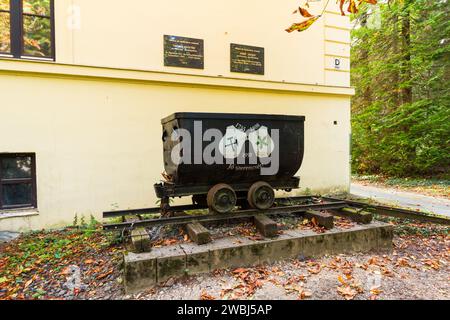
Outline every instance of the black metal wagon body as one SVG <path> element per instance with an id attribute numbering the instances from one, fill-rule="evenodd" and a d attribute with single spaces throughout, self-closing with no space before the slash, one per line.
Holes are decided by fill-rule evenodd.
<path id="1" fill-rule="evenodd" d="M 269 186 L 273 189 L 289 191 L 299 187 L 300 179 L 295 176 L 302 164 L 304 152 L 304 126 L 305 118 L 300 116 L 248 114 L 205 113 L 176 113 L 161 120 L 163 128 L 163 144 L 165 175 L 166 181 L 154 185 L 156 194 L 166 204 L 168 198 L 175 197 L 194 196 L 194 202 L 205 201 L 209 191 L 217 184 L 225 184 L 233 189 L 239 199 L 246 198 L 249 190 L 257 182 Z"/>

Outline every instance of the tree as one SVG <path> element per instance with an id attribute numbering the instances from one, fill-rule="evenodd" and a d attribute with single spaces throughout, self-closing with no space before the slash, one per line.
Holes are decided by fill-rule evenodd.
<path id="1" fill-rule="evenodd" d="M 341 12 L 345 16 L 345 5 L 348 4 L 347 11 L 352 14 L 355 27 L 352 31 L 352 84 L 357 90 L 352 104 L 353 150 L 353 170 L 360 173 L 373 173 L 402 176 L 438 174 L 448 176 L 450 165 L 450 97 L 449 93 L 450 73 L 449 67 L 450 25 L 448 0 L 435 1 L 431 0 L 391 0 L 381 1 L 377 7 L 364 5 L 378 3 L 374 0 L 363 1 L 339 0 Z M 321 14 L 313 15 L 308 12 L 308 1 L 293 13 L 298 13 L 306 19 L 292 25 L 286 32 L 305 31 L 323 15 L 329 2 L 328 0 Z M 373 20 L 381 20 L 378 27 L 373 26 Z"/>
<path id="2" fill-rule="evenodd" d="M 393 0 L 388 3 L 381 3 L 376 17 L 382 21 L 379 28 L 373 28 L 367 24 L 367 20 L 374 17 L 376 11 L 365 8 L 355 17 L 357 26 L 352 33 L 352 83 L 356 88 L 356 95 L 353 100 L 352 110 L 353 116 L 353 170 L 362 173 L 374 173 L 403 176 L 420 175 L 448 175 L 450 164 L 450 99 L 448 86 L 449 80 L 449 10 L 447 1 L 415 0 Z"/>

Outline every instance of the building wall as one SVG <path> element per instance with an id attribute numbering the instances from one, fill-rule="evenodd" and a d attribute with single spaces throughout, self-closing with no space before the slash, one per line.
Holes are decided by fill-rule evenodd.
<path id="1" fill-rule="evenodd" d="M 160 119 L 175 112 L 215 112 L 306 115 L 304 163 L 300 171 L 302 192 L 346 191 L 349 187 L 350 96 L 355 92 L 350 88 L 349 35 L 349 17 L 341 17 L 333 0 L 323 17 L 306 32 L 287 34 L 284 29 L 301 18 L 290 13 L 299 5 L 297 0 L 262 1 L 258 0 L 231 0 L 224 2 L 205 0 L 184 1 L 112 0 L 56 0 L 55 4 L 56 58 L 54 62 L 31 62 L 0 57 L 0 113 L 2 120 L 0 127 L 0 152 L 36 152 L 38 210 L 0 212 L 0 230 L 24 230 L 63 226 L 71 223 L 75 215 L 89 217 L 92 213 L 98 220 L 104 210 L 148 207 L 156 205 L 153 184 L 160 180 L 163 169 Z M 205 70 L 163 67 L 163 34 L 200 38 L 205 40 Z M 264 47 L 266 51 L 266 71 L 264 76 L 230 73 L 230 43 Z M 320 13 L 325 1 L 311 2 L 311 12 Z M 337 57 L 343 62 L 339 71 L 332 66 Z"/>
<path id="2" fill-rule="evenodd" d="M 300 171 L 302 190 L 347 190 L 349 183 L 349 96 L 343 96 L 269 90 L 260 90 L 218 87 L 173 85 L 80 78 L 75 79 L 34 75 L 1 74 L 0 83 L 2 90 L 1 114 L 5 116 L 0 127 L 0 151 L 5 152 L 35 152 L 37 167 L 38 215 L 25 218 L 0 219 L 0 229 L 32 229 L 70 224 L 75 214 L 88 216 L 92 214 L 99 218 L 102 211 L 118 208 L 124 209 L 154 206 L 156 201 L 152 185 L 160 180 L 163 169 L 160 119 L 172 113 L 181 111 L 290 114 L 306 116 L 305 137 L 306 141 L 304 163 Z"/>
<path id="3" fill-rule="evenodd" d="M 304 19 L 297 14 L 293 16 L 292 11 L 299 6 L 298 0 L 263 1 L 259 0 L 229 0 L 225 2 L 206 0 L 187 1 L 183 0 L 162 1 L 132 0 L 125 3 L 119 0 L 56 0 L 55 4 L 56 18 L 56 59 L 58 63 L 157 71 L 239 78 L 327 85 L 350 86 L 349 67 L 350 28 L 349 17 L 340 16 L 336 2 L 331 1 L 325 14 L 306 32 L 288 34 L 285 30 L 292 23 Z M 205 70 L 168 67 L 163 66 L 163 38 L 165 34 L 205 39 Z M 266 60 L 266 72 L 264 76 L 233 73 L 229 72 L 230 43 L 246 44 L 265 48 Z M 320 14 L 325 4 L 325 0 L 310 2 L 310 10 L 312 14 Z M 335 72 L 331 59 L 338 56 L 347 66 Z"/>

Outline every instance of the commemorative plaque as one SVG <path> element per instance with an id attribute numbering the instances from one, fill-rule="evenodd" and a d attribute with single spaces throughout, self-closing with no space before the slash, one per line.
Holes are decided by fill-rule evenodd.
<path id="1" fill-rule="evenodd" d="M 231 72 L 264 75 L 265 69 L 265 55 L 264 48 L 237 44 L 231 44 Z"/>
<path id="2" fill-rule="evenodd" d="M 204 69 L 204 40 L 182 37 L 168 35 L 164 35 L 164 66 L 177 67 L 200 69 Z"/>

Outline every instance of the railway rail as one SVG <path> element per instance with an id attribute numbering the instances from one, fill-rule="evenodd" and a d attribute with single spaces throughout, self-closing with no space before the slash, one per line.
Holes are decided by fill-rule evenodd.
<path id="1" fill-rule="evenodd" d="M 250 218 L 263 214 L 267 216 L 291 214 L 296 213 L 301 214 L 312 210 L 316 211 L 339 210 L 346 208 L 354 208 L 358 211 L 367 211 L 382 215 L 414 220 L 450 225 L 450 219 L 445 217 L 435 216 L 404 209 L 378 205 L 369 204 L 362 202 L 328 197 L 314 196 L 302 196 L 296 197 L 276 198 L 275 206 L 266 210 L 248 209 L 235 211 L 231 213 L 223 214 L 212 213 L 204 214 L 187 214 L 179 216 L 163 217 L 158 217 L 162 211 L 160 207 L 103 212 L 103 218 L 106 219 L 130 216 L 136 216 L 140 218 L 134 221 L 126 221 L 115 223 L 105 223 L 102 228 L 107 231 L 122 230 L 128 229 L 129 230 L 140 227 L 145 227 L 169 225 L 184 225 L 197 222 L 207 223 Z M 208 206 L 194 205 L 171 206 L 169 212 L 181 214 L 191 211 L 208 210 Z M 155 215 L 155 217 L 148 219 L 142 219 L 143 215 Z M 299 201 L 309 202 L 305 204 L 298 204 Z"/>
<path id="2" fill-rule="evenodd" d="M 354 207 L 365 210 L 373 212 L 379 215 L 387 216 L 404 219 L 414 220 L 424 222 L 440 224 L 446 225 L 450 225 L 450 218 L 448 217 L 428 214 L 422 212 L 416 211 L 400 208 L 381 205 L 369 204 L 368 203 L 351 200 L 345 200 L 348 205 Z M 329 197 L 323 197 L 321 198 L 327 201 L 337 201 L 341 199 Z"/>
<path id="3" fill-rule="evenodd" d="M 254 217 L 263 214 L 267 216 L 278 215 L 282 215 L 296 213 L 303 213 L 312 210 L 338 210 L 348 206 L 345 201 L 332 201 L 324 203 L 317 203 L 300 205 L 278 206 L 263 211 L 254 209 L 240 210 L 225 214 L 216 214 L 192 215 L 173 217 L 165 217 L 140 220 L 136 221 L 102 225 L 104 230 L 119 230 L 142 227 L 169 225 L 184 225 L 196 222 L 217 222 L 229 220 L 235 220 Z M 119 217 L 133 215 L 150 214 L 159 212 L 161 208 L 148 208 L 150 209 L 128 210 L 117 212 L 104 212 L 104 218 Z M 205 209 L 207 208 L 195 205 L 185 206 L 172 207 L 173 212 L 187 211 L 194 210 Z"/>

